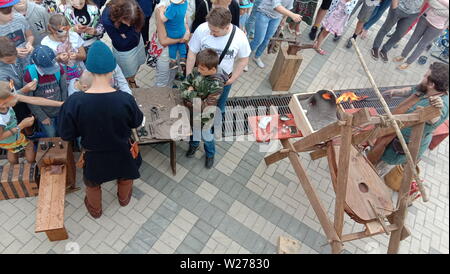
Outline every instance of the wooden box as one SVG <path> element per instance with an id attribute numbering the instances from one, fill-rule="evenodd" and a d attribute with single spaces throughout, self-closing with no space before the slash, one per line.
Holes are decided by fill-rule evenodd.
<path id="1" fill-rule="evenodd" d="M 75 182 L 76 170 L 74 157 L 72 147 L 69 142 L 65 141 L 58 137 L 53 138 L 43 138 L 39 139 L 38 148 L 36 158 L 37 164 L 40 170 L 43 167 L 53 165 L 66 165 L 67 170 L 66 186 L 74 186 Z M 54 144 L 50 149 L 47 143 L 52 142 Z M 42 143 L 46 144 L 47 148 L 43 149 L 41 145 Z"/>
<path id="2" fill-rule="evenodd" d="M 301 53 L 299 52 L 295 55 L 289 55 L 287 52 L 288 46 L 286 43 L 282 43 L 272 70 L 269 80 L 274 91 L 288 91 L 291 87 L 294 81 L 303 60 Z"/>
<path id="3" fill-rule="evenodd" d="M 7 164 L 3 166 L 0 166 L 0 200 L 3 200 L 20 198 L 38 196 L 37 169 L 35 164 L 22 163 L 14 165 Z"/>

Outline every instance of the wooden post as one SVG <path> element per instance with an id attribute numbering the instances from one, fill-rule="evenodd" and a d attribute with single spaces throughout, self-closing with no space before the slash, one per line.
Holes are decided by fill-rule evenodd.
<path id="1" fill-rule="evenodd" d="M 346 195 L 350 161 L 350 156 L 352 136 L 352 126 L 353 116 L 345 113 L 344 122 L 345 120 L 345 125 L 341 127 L 341 141 L 337 174 L 336 198 L 335 207 L 335 215 L 334 224 L 338 237 L 341 238 L 343 233 L 344 217 L 345 212 L 344 211 Z M 340 252 L 342 248 L 342 243 L 336 242 L 332 244 L 333 246 L 333 250 Z"/>
<path id="2" fill-rule="evenodd" d="M 412 157 L 414 161 L 412 165 L 408 165 L 406 166 L 402 182 L 398 196 L 399 197 L 398 204 L 398 211 L 394 215 L 394 223 L 399 229 L 392 232 L 389 243 L 388 250 L 388 254 L 394 254 L 398 253 L 401 239 L 402 231 L 404 227 L 405 220 L 407 216 L 407 211 L 409 200 L 409 194 L 411 182 L 413 178 L 413 170 L 415 170 L 415 165 L 416 165 L 422 137 L 425 125 L 425 123 L 421 123 L 413 127 L 409 144 L 409 148 Z"/>
<path id="3" fill-rule="evenodd" d="M 293 167 L 295 171 L 300 183 L 310 202 L 313 209 L 314 210 L 329 241 L 335 242 L 339 242 L 340 240 L 331 222 L 328 218 L 326 211 L 320 201 L 320 200 L 310 182 L 305 171 L 302 166 L 298 156 L 294 151 L 292 145 L 288 139 L 280 140 L 282 144 L 285 149 L 290 149 L 291 151 L 288 156 Z"/>
<path id="4" fill-rule="evenodd" d="M 291 87 L 294 81 L 301 64 L 304 59 L 299 51 L 296 55 L 289 55 L 287 51 L 287 44 L 282 44 L 273 67 L 269 80 L 274 91 L 288 91 Z"/>

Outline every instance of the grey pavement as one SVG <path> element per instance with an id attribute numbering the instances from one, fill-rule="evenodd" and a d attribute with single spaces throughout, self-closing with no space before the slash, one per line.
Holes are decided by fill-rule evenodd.
<path id="1" fill-rule="evenodd" d="M 178 171 L 176 177 L 172 175 L 169 165 L 169 146 L 163 144 L 141 147 L 144 163 L 141 168 L 141 178 L 135 181 L 133 197 L 128 207 L 120 207 L 116 197 L 115 182 L 103 184 L 103 215 L 98 221 L 91 218 L 83 205 L 84 187 L 80 169 L 77 174 L 78 184 L 83 190 L 67 195 L 65 209 L 65 224 L 69 234 L 69 240 L 58 242 L 49 242 L 44 234 L 35 234 L 34 230 L 37 198 L 0 201 L 0 253 L 139 253 L 148 254 L 171 253 L 231 253 L 238 254 L 261 253 L 268 254 L 277 253 L 278 236 L 285 236 L 299 241 L 301 245 L 300 254 L 330 253 L 323 230 L 288 160 L 284 160 L 268 167 L 264 163 L 265 152 L 260 152 L 260 145 L 245 138 L 218 141 L 216 163 L 212 170 L 204 170 L 204 156 L 202 150 L 192 159 L 187 159 L 184 155 L 188 145 L 183 142 L 177 144 Z M 409 210 L 407 224 L 413 235 L 401 243 L 400 252 L 410 254 L 449 253 L 449 146 L 447 138 L 436 150 L 427 152 L 420 165 L 430 199 L 426 204 L 417 200 Z M 353 49 L 348 51 L 343 45 L 350 36 L 357 22 L 353 19 L 349 24 L 346 32 L 339 43 L 335 43 L 329 38 L 322 47 L 330 53 L 322 57 L 311 50 L 303 52 L 304 60 L 290 93 L 313 92 L 320 89 L 343 89 L 371 87 Z M 370 32 L 368 38 L 358 42 L 378 86 L 408 85 L 418 83 L 429 65 L 413 64 L 408 71 L 397 71 L 394 63 L 375 62 L 370 58 L 369 49 L 378 29 L 382 23 L 382 19 Z M 251 61 L 249 70 L 233 85 L 231 96 L 240 96 L 284 94 L 271 90 L 268 79 L 275 56 L 262 56 L 267 68 L 260 69 Z M 331 184 L 326 159 L 312 161 L 307 154 L 301 154 L 301 160 L 330 217 L 333 216 L 335 195 Z M 389 238 L 385 234 L 344 244 L 345 253 L 386 253 Z M 152 87 L 154 80 L 154 70 L 143 65 L 137 78 L 138 84 L 144 87 Z M 346 216 L 344 229 L 345 233 L 361 231 L 363 227 Z M 409 33 L 390 54 L 391 59 L 398 54 L 409 38 Z"/>

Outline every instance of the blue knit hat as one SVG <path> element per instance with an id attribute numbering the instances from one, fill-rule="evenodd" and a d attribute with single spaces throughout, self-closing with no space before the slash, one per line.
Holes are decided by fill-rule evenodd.
<path id="1" fill-rule="evenodd" d="M 87 59 L 85 64 L 88 71 L 95 74 L 106 74 L 114 71 L 117 65 L 116 60 L 112 52 L 108 46 L 104 43 L 100 41 L 97 41 L 93 43 L 88 52 Z"/>

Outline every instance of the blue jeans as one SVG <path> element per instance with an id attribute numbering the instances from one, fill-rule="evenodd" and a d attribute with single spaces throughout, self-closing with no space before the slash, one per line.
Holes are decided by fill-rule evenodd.
<path id="1" fill-rule="evenodd" d="M 187 58 L 187 53 L 186 44 L 182 43 L 176 43 L 178 44 L 173 44 L 168 46 L 169 48 L 169 55 L 170 59 L 175 60 L 177 59 L 177 52 L 179 52 L 180 58 Z"/>
<path id="2" fill-rule="evenodd" d="M 55 116 L 55 118 L 50 118 L 51 122 L 51 124 L 49 125 L 44 125 L 40 120 L 39 122 L 39 126 L 41 131 L 47 135 L 45 136 L 49 138 L 51 137 L 55 137 L 58 135 L 57 128 L 58 124 L 58 120 Z"/>
<path id="3" fill-rule="evenodd" d="M 221 110 L 222 114 L 225 113 L 225 108 L 227 99 L 229 95 L 232 85 L 226 85 L 228 86 L 224 86 L 223 91 L 218 101 L 218 108 Z"/>
<path id="4" fill-rule="evenodd" d="M 201 138 L 204 143 L 204 148 L 206 155 L 207 158 L 211 158 L 214 157 L 215 153 L 215 144 L 214 135 L 212 132 L 212 128 L 208 128 L 208 129 L 199 131 L 193 130 L 193 134 L 189 143 L 190 147 L 197 147 L 200 145 L 200 141 L 198 141 L 199 138 L 202 137 Z M 197 139 L 195 142 L 194 138 Z"/>
<path id="5" fill-rule="evenodd" d="M 384 13 L 390 6 L 392 0 L 383 0 L 380 4 L 379 6 L 375 7 L 375 8 L 369 20 L 365 23 L 363 27 L 365 30 L 369 30 L 382 16 Z"/>
<path id="6" fill-rule="evenodd" d="M 245 25 L 245 28 L 247 32 L 247 36 L 250 37 L 251 37 L 254 35 L 255 27 L 256 16 L 255 15 L 257 9 L 262 0 L 255 0 L 254 3 L 254 5 L 251 12 L 249 17 Z"/>
<path id="7" fill-rule="evenodd" d="M 276 31 L 281 21 L 281 18 L 271 18 L 261 12 L 257 11 L 255 13 L 256 20 L 255 29 L 255 33 L 254 38 L 250 44 L 251 50 L 256 51 L 255 56 L 257 58 L 261 56 L 268 45 L 270 41 L 270 38 L 272 38 Z"/>

